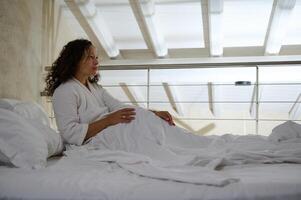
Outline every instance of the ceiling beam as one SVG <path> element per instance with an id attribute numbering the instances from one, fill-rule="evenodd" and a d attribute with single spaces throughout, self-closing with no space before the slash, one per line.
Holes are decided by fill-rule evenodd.
<path id="1" fill-rule="evenodd" d="M 170 104 L 174 111 L 178 113 L 179 115 L 183 115 L 183 108 L 181 104 L 179 103 L 175 103 L 178 101 L 178 97 L 176 93 L 177 93 L 176 90 L 171 88 L 168 83 L 164 82 L 162 84 L 169 101 Z"/>
<path id="2" fill-rule="evenodd" d="M 138 102 L 140 107 L 147 108 L 147 104 L 146 95 L 142 93 L 141 88 L 140 86 L 132 86 L 130 92 L 131 90 L 132 94 L 135 98 L 135 99 L 139 99 L 140 100 L 136 102 Z M 146 88 L 145 89 L 146 91 Z"/>
<path id="3" fill-rule="evenodd" d="M 148 48 L 152 50 L 158 58 L 163 58 L 168 56 L 168 50 L 163 36 L 159 30 L 156 23 L 155 18 L 155 6 L 153 0 L 129 0 L 132 9 L 137 22 L 142 34 Z"/>
<path id="4" fill-rule="evenodd" d="M 222 17 L 223 11 L 223 0 L 208 0 L 208 9 L 209 27 L 209 31 L 210 51 L 210 55 L 213 56 L 222 56 L 223 54 L 223 21 L 222 23 L 223 15 Z"/>
<path id="5" fill-rule="evenodd" d="M 213 101 L 213 91 L 214 93 L 213 88 L 212 82 L 208 82 L 207 86 L 208 88 L 208 96 L 209 110 L 211 111 L 212 115 L 216 116 L 214 115 L 216 114 L 215 111 L 216 113 L 215 107 Z"/>
<path id="6" fill-rule="evenodd" d="M 271 14 L 269 26 L 265 46 L 265 55 L 278 55 L 279 53 L 288 28 L 289 23 L 291 14 L 295 6 L 296 2 L 296 0 L 274 0 L 274 2 L 273 9 Z"/>
<path id="7" fill-rule="evenodd" d="M 193 133 L 194 132 L 196 132 L 191 128 L 192 127 L 188 125 L 188 124 L 181 120 L 173 116 L 172 116 L 175 123 L 176 123 L 189 131 Z"/>
<path id="8" fill-rule="evenodd" d="M 206 54 L 208 57 L 210 53 L 209 50 L 210 45 L 209 40 L 209 24 L 208 7 L 208 0 L 201 0 L 202 17 L 203 31 L 204 44 L 205 46 Z"/>
<path id="9" fill-rule="evenodd" d="M 213 123 L 210 123 L 196 131 L 194 132 L 198 135 L 206 135 L 217 126 L 212 122 Z"/>
<path id="10" fill-rule="evenodd" d="M 293 120 L 297 118 L 300 115 L 301 109 L 299 109 L 300 105 L 301 96 L 301 92 L 297 98 L 289 111 L 289 118 Z"/>
<path id="11" fill-rule="evenodd" d="M 255 106 L 254 106 L 256 102 L 255 103 L 256 91 L 257 86 L 255 85 L 254 85 L 252 94 L 250 106 L 249 111 L 250 116 L 254 118 L 256 117 L 255 115 L 254 108 L 255 110 Z"/>
<path id="12" fill-rule="evenodd" d="M 106 53 L 110 58 L 121 58 L 121 55 L 112 35 L 103 18 L 95 5 L 94 0 L 81 1 L 75 0 L 65 0 L 67 5 L 86 33 L 92 41 L 92 37 L 96 42 Z"/>
<path id="13" fill-rule="evenodd" d="M 217 126 L 213 123 L 214 122 L 208 124 L 205 126 L 197 130 L 194 130 L 191 126 L 180 119 L 173 116 L 172 116 L 175 123 L 176 123 L 186 129 L 192 133 L 199 135 L 206 135 L 212 130 Z"/>
<path id="14" fill-rule="evenodd" d="M 241 67 L 260 66 L 273 66 L 290 65 L 301 64 L 301 56 L 291 55 L 287 56 L 264 56 L 236 57 L 202 58 L 188 58 L 158 59 L 129 59 L 121 61 L 122 60 L 105 60 L 101 62 L 101 68 L 99 65 L 99 70 L 123 70 L 146 69 L 170 69 L 201 68 L 205 68 L 228 67 L 236 67 L 243 68 Z M 44 66 L 45 71 L 49 71 L 51 68 L 51 66 Z"/>
<path id="15" fill-rule="evenodd" d="M 129 89 L 126 83 L 119 83 L 120 86 L 130 101 L 133 105 L 138 106 L 140 105 L 138 104 L 136 99 Z"/>
<path id="16" fill-rule="evenodd" d="M 253 46 L 251 47 L 223 47 L 223 58 L 228 57 L 253 57 L 257 56 L 260 57 L 264 57 L 265 46 Z M 204 48 L 184 48 L 172 49 L 168 49 L 168 59 L 179 58 L 200 58 L 200 59 L 209 57 L 209 42 L 208 47 Z M 154 59 L 155 55 L 153 51 L 149 49 L 124 49 L 120 51 L 124 59 Z M 280 56 L 290 55 L 301 55 L 301 45 L 283 45 L 281 49 Z M 207 40 L 209 39 L 204 39 Z M 206 46 L 206 41 L 205 44 Z"/>
<path id="17" fill-rule="evenodd" d="M 100 41 L 95 33 L 92 29 L 82 12 L 81 12 L 79 8 L 74 1 L 70 0 L 70 1 L 65 0 L 66 5 L 67 5 L 71 12 L 79 23 L 89 38 L 98 50 L 98 53 L 103 52 L 103 55 L 100 57 L 102 57 L 106 60 L 110 59 L 109 58 L 109 57 L 102 46 L 100 42 Z"/>
<path id="18" fill-rule="evenodd" d="M 237 57 L 227 57 L 193 58 L 185 58 L 179 59 L 181 58 L 167 59 L 136 59 L 118 60 L 114 60 L 106 61 L 102 62 L 101 69 L 105 70 L 106 69 L 145 69 L 149 68 L 153 69 L 172 68 L 198 68 L 221 67 L 247 67 L 259 65 L 276 65 L 301 64 L 301 56 L 295 55 L 291 55 L 289 56 L 259 56 Z"/>

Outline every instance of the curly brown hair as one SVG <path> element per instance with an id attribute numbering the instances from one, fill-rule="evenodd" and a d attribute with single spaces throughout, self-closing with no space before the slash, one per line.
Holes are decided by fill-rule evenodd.
<path id="1" fill-rule="evenodd" d="M 56 88 L 61 84 L 67 81 L 72 78 L 75 74 L 79 63 L 85 54 L 86 51 L 93 45 L 91 41 L 84 39 L 77 39 L 72 41 L 71 41 L 66 44 L 61 51 L 59 56 L 52 65 L 50 70 L 45 79 L 46 85 L 45 91 L 48 96 L 52 96 Z M 99 79 L 99 75 L 98 74 L 88 80 L 92 83 L 97 83 Z"/>

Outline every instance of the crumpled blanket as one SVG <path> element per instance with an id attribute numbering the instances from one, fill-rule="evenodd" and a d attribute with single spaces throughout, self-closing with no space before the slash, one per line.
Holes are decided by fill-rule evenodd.
<path id="1" fill-rule="evenodd" d="M 128 124 L 119 124 L 106 128 L 98 134 L 87 144 L 80 146 L 70 145 L 65 152 L 65 155 L 70 158 L 87 159 L 102 162 L 114 162 L 124 169 L 136 174 L 147 177 L 165 180 L 171 180 L 196 184 L 203 184 L 221 186 L 240 180 L 236 177 L 231 177 L 220 170 L 224 166 L 254 163 L 281 163 L 285 162 L 296 163 L 301 163 L 301 138 L 291 138 L 287 140 L 279 142 L 271 141 L 266 137 L 253 135 L 241 136 L 230 135 L 216 136 L 198 136 L 178 127 L 170 125 L 150 112 L 142 108 L 136 108 L 136 119 Z"/>

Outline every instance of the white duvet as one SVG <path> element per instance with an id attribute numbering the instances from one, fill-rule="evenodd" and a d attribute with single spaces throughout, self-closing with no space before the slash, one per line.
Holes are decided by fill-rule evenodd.
<path id="1" fill-rule="evenodd" d="M 250 135 L 248 136 L 237 136 L 229 135 L 205 137 L 207 136 L 197 136 L 187 132 L 183 129 L 169 125 L 149 111 L 140 108 L 136 108 L 136 119 L 128 124 L 119 124 L 110 127 L 104 130 L 94 137 L 88 144 L 81 146 L 70 145 L 64 153 L 68 157 L 103 162 L 115 162 L 121 167 L 133 173 L 143 176 L 158 179 L 163 179 L 189 183 L 222 186 L 239 180 L 238 178 L 229 176 L 222 171 L 222 167 L 230 165 L 237 165 L 253 163 L 281 163 L 285 162 L 294 163 L 301 163 L 301 139 L 297 137 L 279 142 L 270 142 L 267 137 Z"/>

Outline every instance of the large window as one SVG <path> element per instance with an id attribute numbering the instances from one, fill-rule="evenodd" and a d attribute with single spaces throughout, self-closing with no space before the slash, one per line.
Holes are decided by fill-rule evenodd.
<path id="1" fill-rule="evenodd" d="M 247 134 L 254 134 L 269 135 L 273 127 L 287 120 L 295 120 L 297 121 L 301 119 L 301 109 L 299 105 L 301 101 L 301 66 L 249 66 L 194 68 L 172 69 L 154 69 L 124 70 L 100 70 L 101 77 L 100 84 L 110 93 L 115 97 L 126 103 L 137 105 L 148 109 L 161 110 L 167 110 L 174 116 L 176 124 L 197 134 L 206 135 L 214 134 L 219 135 L 228 133 L 244 135 Z"/>

